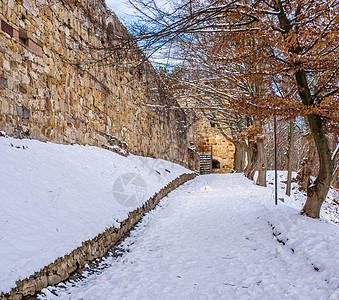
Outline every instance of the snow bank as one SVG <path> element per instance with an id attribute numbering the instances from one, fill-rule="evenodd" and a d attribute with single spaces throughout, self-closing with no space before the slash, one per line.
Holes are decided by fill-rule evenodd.
<path id="1" fill-rule="evenodd" d="M 312 266 L 315 271 L 319 273 L 319 279 L 328 284 L 328 290 L 332 291 L 327 299 L 339 299 L 339 253 L 337 250 L 339 246 L 339 230 L 338 226 L 331 224 L 323 219 L 317 220 L 304 216 L 299 215 L 296 210 L 287 206 L 284 206 L 272 211 L 266 216 L 268 221 L 272 228 L 274 234 L 279 242 L 283 245 L 282 247 L 289 249 L 297 261 L 298 265 L 307 265 Z M 313 275 L 309 278 L 312 279 Z"/>
<path id="2" fill-rule="evenodd" d="M 298 184 L 295 180 L 297 173 L 292 171 L 291 197 L 285 194 L 286 190 L 287 171 L 278 171 L 278 198 L 284 201 L 284 203 L 291 207 L 301 210 L 306 202 L 307 197 L 306 192 L 300 190 Z M 334 189 L 330 189 L 326 199 L 323 204 L 320 213 L 320 217 L 335 224 L 339 225 L 339 192 Z M 275 197 L 274 196 L 274 171 L 267 171 L 267 184 L 271 191 L 271 198 Z"/>
<path id="3" fill-rule="evenodd" d="M 88 300 L 107 299 L 152 299 L 156 300 L 191 299 L 199 300 L 212 299 L 262 299 L 339 300 L 339 227 L 324 220 L 316 220 L 299 215 L 299 209 L 290 207 L 287 202 L 275 206 L 271 188 L 258 187 L 241 174 L 213 174 L 198 177 L 180 187 L 161 200 L 156 209 L 147 214 L 133 231 L 119 246 L 122 256 L 112 255 L 103 260 L 96 270 L 88 269 L 83 273 L 84 279 L 65 282 L 57 286 L 43 289 L 39 299 L 53 300 L 84 299 Z"/>
<path id="4" fill-rule="evenodd" d="M 0 292 L 7 292 L 15 286 L 15 281 L 25 278 L 62 256 L 81 246 L 81 242 L 91 239 L 111 226 L 119 227 L 121 221 L 127 218 L 129 212 L 140 206 L 162 188 L 181 174 L 193 172 L 180 166 L 164 160 L 133 156 L 124 157 L 107 150 L 89 146 L 52 144 L 33 140 L 20 140 L 7 137 L 0 137 L 0 268 L 1 272 L 0 283 Z"/>
<path id="5" fill-rule="evenodd" d="M 267 178 L 268 188 L 262 188 L 267 191 L 267 195 L 261 203 L 270 202 L 270 207 L 265 215 L 265 219 L 268 221 L 277 240 L 281 243 L 281 247 L 289 249 L 301 264 L 307 264 L 312 266 L 316 272 L 319 272 L 320 279 L 328 284 L 329 290 L 334 291 L 325 299 L 339 299 L 339 253 L 337 250 L 339 246 L 339 226 L 339 218 L 338 191 L 331 188 L 322 206 L 319 220 L 313 219 L 306 216 L 301 216 L 300 212 L 306 201 L 307 197 L 305 192 L 300 190 L 297 181 L 292 182 L 291 189 L 291 196 L 285 195 L 286 187 L 287 171 L 278 171 L 278 206 L 272 206 L 274 199 L 274 171 L 267 171 Z M 297 173 L 293 172 L 291 177 L 295 179 Z"/>

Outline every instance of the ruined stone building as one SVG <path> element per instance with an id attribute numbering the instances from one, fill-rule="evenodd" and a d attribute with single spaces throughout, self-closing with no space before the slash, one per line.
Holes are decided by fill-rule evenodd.
<path id="1" fill-rule="evenodd" d="M 227 139 L 219 130 L 215 123 L 211 122 L 201 111 L 193 111 L 191 108 L 196 106 L 197 102 L 193 99 L 185 97 L 178 97 L 180 105 L 188 112 L 188 125 L 189 129 L 187 132 L 190 145 L 189 150 L 189 160 L 190 168 L 198 171 L 202 174 L 217 173 L 228 173 L 233 170 L 235 149 L 234 144 Z M 199 161 L 197 164 L 192 148 L 198 153 Z"/>
<path id="2" fill-rule="evenodd" d="M 206 164 L 210 164 L 210 172 L 215 173 L 227 173 L 231 172 L 233 168 L 234 156 L 235 149 L 233 143 L 227 140 L 225 136 L 222 135 L 214 125 L 214 124 L 206 119 L 200 119 L 195 122 L 195 126 L 194 133 L 195 143 L 197 150 L 201 157 L 201 172 L 205 172 L 204 167 L 208 169 L 208 165 L 203 167 L 204 160 Z"/>
<path id="3" fill-rule="evenodd" d="M 104 0 L 0 0 L 0 131 L 13 136 L 31 138 L 59 143 L 70 143 L 87 144 L 110 148 L 119 147 L 135 154 L 164 158 L 187 166 L 187 149 L 186 116 L 177 103 L 167 97 L 164 85 L 157 73 L 136 45 L 131 40 L 131 36 L 112 11 L 108 9 Z M 165 110 L 164 106 L 178 107 L 178 109 Z"/>

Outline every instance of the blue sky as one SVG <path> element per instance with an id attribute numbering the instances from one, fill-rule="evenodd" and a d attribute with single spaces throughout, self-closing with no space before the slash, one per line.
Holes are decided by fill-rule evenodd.
<path id="1" fill-rule="evenodd" d="M 133 15 L 135 11 L 133 7 L 128 3 L 128 0 L 106 0 L 107 5 L 113 10 L 120 19 L 120 20 L 128 22 L 136 21 L 136 17 L 134 20 Z M 155 0 L 156 3 L 162 8 L 166 7 L 170 2 L 171 4 L 171 0 Z"/>
<path id="2" fill-rule="evenodd" d="M 132 18 L 131 15 L 133 15 L 133 8 L 128 4 L 128 0 L 106 0 L 107 5 L 115 12 L 120 19 L 124 20 L 128 20 Z"/>
<path id="3" fill-rule="evenodd" d="M 123 23 L 128 27 L 128 23 L 133 23 L 133 21 L 137 21 L 137 18 L 133 19 L 134 10 L 132 6 L 128 3 L 128 0 L 106 0 L 106 4 L 111 8 Z M 165 51 L 158 51 L 151 59 L 151 60 L 153 64 L 162 63 L 167 63 L 168 59 L 163 57 L 167 57 L 168 56 L 166 48 Z M 167 0 L 156 0 L 157 4 L 162 3 L 160 4 L 165 5 L 169 3 L 169 1 Z"/>

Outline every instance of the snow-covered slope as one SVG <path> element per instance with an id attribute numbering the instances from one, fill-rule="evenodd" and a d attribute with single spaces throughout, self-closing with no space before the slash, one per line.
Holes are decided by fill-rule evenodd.
<path id="1" fill-rule="evenodd" d="M 141 205 L 168 183 L 183 173 L 192 172 L 178 165 L 162 160 L 130 155 L 126 158 L 110 151 L 95 147 L 74 145 L 64 145 L 40 142 L 35 140 L 20 140 L 7 137 L 0 137 L 0 292 L 7 292 L 15 286 L 15 281 L 26 277 L 76 248 L 84 241 L 93 238 L 110 226 L 119 227 L 121 221 L 128 217 L 128 213 Z"/>
<path id="2" fill-rule="evenodd" d="M 278 199 L 282 200 L 289 206 L 301 210 L 303 207 L 307 197 L 305 192 L 300 190 L 298 184 L 295 180 L 297 173 L 295 172 L 292 173 L 292 177 L 291 192 L 291 196 L 286 196 L 286 189 L 287 171 L 282 171 L 278 170 Z M 339 192 L 334 189 L 330 189 L 328 193 L 327 197 L 322 206 L 320 214 L 321 218 L 323 218 L 338 225 L 339 225 Z M 271 200 L 274 201 L 274 171 L 267 171 L 267 185 L 271 192 Z"/>
<path id="3" fill-rule="evenodd" d="M 106 299 L 147 300 L 172 300 L 176 299 L 191 300 L 221 299 L 230 300 L 339 300 L 339 227 L 324 220 L 316 220 L 300 215 L 298 210 L 281 201 L 277 207 L 272 200 L 270 188 L 256 186 L 241 174 L 213 174 L 199 177 L 182 185 L 162 200 L 156 209 L 147 214 L 127 239 L 119 246 L 122 256 L 112 255 L 102 261 L 95 273 L 87 269 L 83 274 L 86 278 L 79 281 L 75 280 L 44 289 L 38 299 L 55 300 L 83 299 L 88 300 Z"/>

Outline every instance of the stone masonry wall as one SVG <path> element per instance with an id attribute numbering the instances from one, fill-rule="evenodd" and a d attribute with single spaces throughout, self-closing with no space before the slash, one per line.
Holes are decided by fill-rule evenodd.
<path id="1" fill-rule="evenodd" d="M 111 227 L 93 239 L 83 242 L 81 246 L 63 257 L 59 258 L 55 261 L 38 272 L 25 279 L 18 281 L 15 288 L 9 293 L 0 295 L 0 299 L 6 299 L 17 300 L 31 296 L 40 291 L 44 288 L 50 285 L 55 285 L 60 282 L 65 280 L 76 270 L 83 267 L 92 260 L 103 257 L 109 250 L 116 243 L 127 234 L 142 217 L 147 212 L 154 208 L 159 201 L 170 192 L 187 181 L 192 179 L 197 175 L 194 173 L 180 175 L 179 176 L 146 202 L 143 206 L 130 213 L 128 218 L 122 222 L 120 228 Z"/>
<path id="2" fill-rule="evenodd" d="M 219 133 L 217 127 L 212 127 L 210 122 L 206 120 L 198 120 L 196 126 L 196 144 L 198 152 L 202 154 L 210 154 L 212 150 L 212 159 L 219 163 L 219 168 L 213 168 L 212 171 L 214 173 L 226 173 L 230 172 L 233 168 L 234 156 L 235 149 L 233 143 L 227 140 L 223 135 Z"/>
<path id="3" fill-rule="evenodd" d="M 187 165 L 186 116 L 175 101 L 168 100 L 164 86 L 157 73 L 136 45 L 129 41 L 131 36 L 115 15 L 107 7 L 104 0 L 0 0 L 0 130 L 17 137 L 25 137 L 62 143 L 74 143 L 95 145 L 100 147 L 109 145 L 112 140 L 128 142 L 129 152 L 140 155 L 158 157 Z M 176 106 L 179 108 L 166 110 L 164 106 Z"/>

